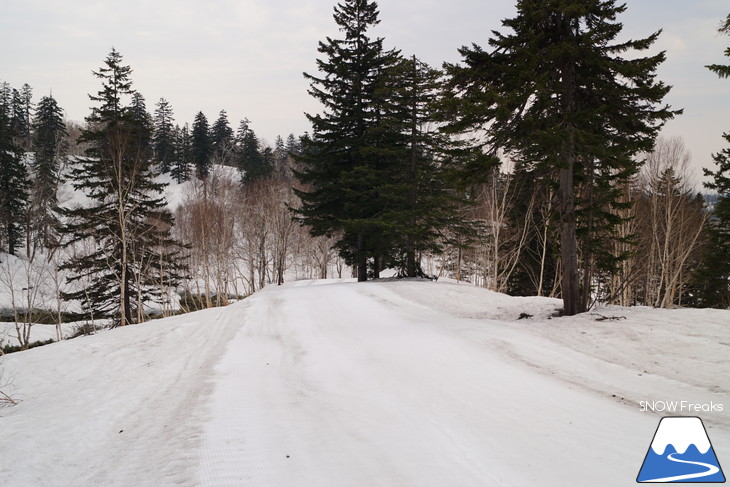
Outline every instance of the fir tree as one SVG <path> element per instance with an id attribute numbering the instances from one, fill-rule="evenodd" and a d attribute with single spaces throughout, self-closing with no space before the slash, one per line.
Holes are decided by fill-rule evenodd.
<path id="1" fill-rule="evenodd" d="M 275 140 L 275 144 L 272 155 L 274 171 L 278 176 L 284 179 L 290 179 L 291 175 L 289 170 L 290 166 L 289 161 L 290 156 L 287 151 L 285 145 L 283 138 L 281 136 L 277 136 Z"/>
<path id="2" fill-rule="evenodd" d="M 131 101 L 127 111 L 132 122 L 131 127 L 134 128 L 132 135 L 135 139 L 135 143 L 145 155 L 145 157 L 152 157 L 153 151 L 152 145 L 153 125 L 152 117 L 146 108 L 146 101 L 141 93 L 134 91 L 131 95 Z"/>
<path id="3" fill-rule="evenodd" d="M 103 66 L 94 75 L 102 81 L 102 88 L 97 95 L 90 95 L 90 99 L 98 104 L 87 118 L 87 127 L 82 134 L 83 141 L 89 144 L 86 158 L 80 160 L 71 172 L 74 188 L 83 191 L 91 202 L 89 206 L 62 209 L 69 222 L 63 230 L 70 235 L 68 245 L 87 239 L 94 243 L 91 253 L 75 256 L 61 267 L 72 271 L 71 282 L 89 277 L 87 287 L 63 294 L 65 299 L 80 300 L 87 313 L 95 317 L 112 317 L 122 326 L 143 319 L 143 306 L 146 300 L 160 298 L 161 286 L 175 286 L 182 270 L 174 259 L 180 248 L 170 237 L 169 230 L 173 222 L 162 195 L 165 185 L 155 182 L 151 154 L 149 117 L 144 109 L 143 98 L 132 91 L 131 68 L 122 64 L 122 56 L 113 48 Z M 124 105 L 125 99 L 131 99 L 130 105 Z"/>
<path id="4" fill-rule="evenodd" d="M 301 141 L 294 136 L 293 134 L 289 134 L 286 139 L 285 150 L 291 155 L 301 155 Z"/>
<path id="5" fill-rule="evenodd" d="M 319 44 L 318 51 L 323 57 L 316 62 L 321 76 L 304 74 L 311 82 L 309 93 L 326 107 L 322 114 L 306 114 L 313 127 L 313 136 L 305 138 L 299 160 L 303 167 L 295 174 L 307 190 L 296 192 L 302 201 L 298 214 L 301 222 L 309 226 L 312 235 L 343 235 L 335 246 L 348 263 L 357 267 L 358 280 L 366 280 L 368 258 L 379 260 L 379 255 L 388 250 L 389 244 L 384 237 L 386 232 L 378 218 L 387 206 L 387 198 L 382 198 L 381 187 L 387 180 L 390 159 L 387 147 L 383 146 L 383 133 L 380 126 L 383 104 L 378 91 L 385 72 L 398 61 L 398 52 L 383 50 L 383 38 L 371 39 L 368 34 L 369 29 L 379 23 L 377 3 L 367 0 L 347 0 L 334 8 L 334 19 L 343 35 L 341 39 L 328 38 Z M 376 276 L 380 266 L 377 262 L 373 268 Z"/>
<path id="6" fill-rule="evenodd" d="M 12 93 L 10 113 L 11 126 L 14 133 L 16 143 L 23 153 L 31 150 L 32 140 L 32 123 L 31 125 L 33 107 L 32 100 L 32 89 L 28 84 L 24 84 L 20 90 L 13 89 Z"/>
<path id="7" fill-rule="evenodd" d="M 649 48 L 658 37 L 658 32 L 645 39 L 614 44 L 622 28 L 615 18 L 626 9 L 611 0 L 520 0 L 517 17 L 503 21 L 510 34 L 496 33 L 490 44 L 493 50 L 489 53 L 477 46 L 461 48 L 465 66 L 446 66 L 453 80 L 446 95 L 459 117 L 451 126 L 452 130 L 477 130 L 490 127 L 484 148 L 491 153 L 502 150 L 514 159 L 548 167 L 558 189 L 561 236 L 560 249 L 562 269 L 561 287 L 565 313 L 571 315 L 584 310 L 588 302 L 590 279 L 580 279 L 578 236 L 583 236 L 583 272 L 590 272 L 599 249 L 595 248 L 595 226 L 602 226 L 604 237 L 614 223 L 606 217 L 618 203 L 617 191 L 637 170 L 636 153 L 650 151 L 660 126 L 675 114 L 667 107 L 657 107 L 670 88 L 655 80 L 657 67 L 666 59 L 664 53 L 646 57 L 622 58 L 621 54 L 631 50 L 640 52 Z"/>
<path id="8" fill-rule="evenodd" d="M 12 108 L 12 94 L 13 90 L 10 84 L 4 81 L 0 81 L 0 106 L 3 110 L 7 119 L 8 117 L 9 119 Z"/>
<path id="9" fill-rule="evenodd" d="M 210 172 L 212 149 L 209 127 L 207 119 L 203 113 L 199 112 L 195 117 L 192 128 L 192 136 L 193 162 L 195 166 L 197 179 L 205 180 Z"/>
<path id="10" fill-rule="evenodd" d="M 51 248 L 59 243 L 55 235 L 59 225 L 57 211 L 57 192 L 61 179 L 61 170 L 64 165 L 68 150 L 68 135 L 66 125 L 63 118 L 63 111 L 52 96 L 47 96 L 40 99 L 33 124 L 33 147 L 35 154 L 32 166 L 34 174 L 34 179 L 32 201 L 32 224 L 38 239 L 46 248 Z"/>
<path id="11" fill-rule="evenodd" d="M 7 252 L 14 255 L 16 251 L 22 244 L 26 226 L 30 185 L 27 169 L 23 160 L 23 151 L 21 146 L 22 138 L 17 131 L 18 125 L 13 116 L 15 101 L 9 86 L 5 84 L 0 101 L 0 248 L 4 247 Z"/>
<path id="12" fill-rule="evenodd" d="M 175 135 L 175 161 L 171 169 L 170 173 L 177 183 L 180 184 L 188 180 L 190 175 L 190 167 L 193 162 L 193 155 L 192 138 L 187 122 L 182 129 L 176 126 Z"/>
<path id="13" fill-rule="evenodd" d="M 156 105 L 153 122 L 153 142 L 154 156 L 156 161 L 159 165 L 160 172 L 165 174 L 170 172 L 175 158 L 175 147 L 173 120 L 173 110 L 169 102 L 162 97 Z"/>
<path id="14" fill-rule="evenodd" d="M 241 174 L 241 180 L 242 184 L 247 185 L 267 177 L 273 172 L 273 157 L 264 157 L 260 145 L 258 138 L 255 133 L 250 127 L 248 120 L 244 119 L 240 124 L 237 135 L 237 151 L 238 167 Z"/>
<path id="15" fill-rule="evenodd" d="M 234 134 L 228 120 L 226 110 L 221 110 L 217 119 L 211 128 L 211 134 L 212 156 L 217 163 L 224 165 L 229 165 L 229 161 L 232 159 L 234 144 Z"/>
<path id="16" fill-rule="evenodd" d="M 461 219 L 461 210 L 467 203 L 462 193 L 455 190 L 459 183 L 453 176 L 463 169 L 462 165 L 465 160 L 445 136 L 436 129 L 436 109 L 434 105 L 440 86 L 441 73 L 413 57 L 402 60 L 385 72 L 381 79 L 378 98 L 382 114 L 380 119 L 381 147 L 387 147 L 391 158 L 385 178 L 387 182 L 381 189 L 382 194 L 387 195 L 387 209 L 378 216 L 391 252 L 388 263 L 400 269 L 401 274 L 410 277 L 423 276 L 419 256 L 425 252 L 441 253 L 444 231 L 453 230 L 466 235 L 474 230 Z M 491 163 L 491 158 L 483 158 L 482 163 Z"/>

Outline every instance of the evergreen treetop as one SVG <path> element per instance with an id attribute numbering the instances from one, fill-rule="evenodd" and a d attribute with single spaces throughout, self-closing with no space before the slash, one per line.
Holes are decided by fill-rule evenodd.
<path id="1" fill-rule="evenodd" d="M 34 174 L 33 197 L 33 225 L 40 241 L 48 248 L 56 245 L 55 232 L 59 224 L 57 216 L 57 192 L 61 179 L 61 171 L 65 163 L 68 150 L 67 129 L 63 117 L 63 111 L 52 96 L 45 96 L 39 101 L 33 124 L 33 147 L 35 154 L 32 165 Z"/>
<path id="2" fill-rule="evenodd" d="M 210 171 L 212 152 L 212 146 L 208 121 L 206 117 L 202 112 L 198 112 L 195 117 L 192 128 L 192 138 L 193 160 L 196 170 L 196 175 L 199 179 L 204 180 L 208 177 Z"/>
<path id="3" fill-rule="evenodd" d="M 166 173 L 170 172 L 175 156 L 174 144 L 175 146 L 173 120 L 173 110 L 169 102 L 162 97 L 156 105 L 153 122 L 153 146 L 155 158 L 158 163 L 162 173 Z"/>
<path id="4" fill-rule="evenodd" d="M 213 158 L 220 164 L 228 165 L 232 155 L 234 146 L 234 133 L 228 121 L 226 110 L 221 110 L 217 119 L 211 128 L 211 141 Z"/>
<path id="5" fill-rule="evenodd" d="M 17 90 L 11 90 L 9 85 L 5 84 L 0 95 L 0 248 L 4 248 L 9 254 L 15 254 L 16 250 L 21 247 L 25 233 L 30 185 L 27 168 L 23 160 L 22 134 L 17 131 L 23 127 L 18 124 L 18 118 L 13 116 L 17 109 Z"/>

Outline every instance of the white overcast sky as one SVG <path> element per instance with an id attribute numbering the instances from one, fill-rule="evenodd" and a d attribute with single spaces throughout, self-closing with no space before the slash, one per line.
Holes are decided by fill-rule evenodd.
<path id="1" fill-rule="evenodd" d="M 89 114 L 88 94 L 97 92 L 100 85 L 90 72 L 99 68 L 113 45 L 132 68 L 134 87 L 145 96 L 150 113 L 161 96 L 171 102 L 177 123 L 191 122 L 198 111 L 203 111 L 212 123 L 224 108 L 234 129 L 245 116 L 260 137 L 272 144 L 276 135 L 301 134 L 309 128 L 303 112 L 318 112 L 318 105 L 306 92 L 308 86 L 301 72 L 315 73 L 317 41 L 338 34 L 331 13 L 336 0 L 128 0 L 124 2 L 105 0 L 3 0 L 0 9 L 0 79 L 18 88 L 25 82 L 33 87 L 35 101 L 51 91 L 70 119 L 80 121 Z M 701 167 L 712 166 L 711 154 L 725 147 L 721 134 L 730 130 L 730 80 L 721 80 L 704 68 L 705 64 L 730 62 L 723 54 L 730 38 L 717 34 L 717 27 L 730 11 L 728 0 L 627 0 L 628 9 L 622 17 L 625 37 L 644 37 L 659 29 L 665 30 L 652 51 L 667 50 L 668 59 L 659 72 L 659 78 L 674 87 L 666 101 L 676 108 L 684 108 L 686 113 L 665 127 L 664 136 L 682 136 L 693 157 L 698 178 Z M 372 34 L 385 37 L 385 48 L 397 48 L 407 55 L 414 54 L 434 66 L 459 61 L 458 47 L 474 43 L 485 47 L 492 30 L 502 30 L 501 20 L 515 15 L 515 0 L 384 0 L 379 2 L 381 23 Z"/>

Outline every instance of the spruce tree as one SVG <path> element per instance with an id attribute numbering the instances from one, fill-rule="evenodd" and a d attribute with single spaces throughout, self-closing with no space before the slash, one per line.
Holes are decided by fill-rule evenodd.
<path id="1" fill-rule="evenodd" d="M 221 110 L 217 119 L 211 128 L 211 138 L 212 154 L 213 160 L 222 165 L 229 165 L 233 158 L 234 138 L 234 133 L 228 121 L 226 110 Z"/>
<path id="2" fill-rule="evenodd" d="M 258 138 L 255 133 L 250 127 L 248 120 L 244 119 L 240 124 L 237 135 L 237 151 L 238 167 L 241 174 L 241 180 L 242 184 L 247 185 L 267 177 L 271 175 L 273 171 L 273 157 L 265 157 L 262 152 Z"/>
<path id="3" fill-rule="evenodd" d="M 141 93 L 134 91 L 131 95 L 131 101 L 127 111 L 130 117 L 131 125 L 134 129 L 131 134 L 135 138 L 134 142 L 144 153 L 146 157 L 152 157 L 153 153 L 152 141 L 153 131 L 153 124 L 152 117 L 146 108 L 146 101 Z"/>
<path id="4" fill-rule="evenodd" d="M 730 132 L 725 132 L 723 137 L 729 146 L 713 156 L 717 170 L 704 169 L 704 175 L 713 179 L 705 184 L 705 187 L 716 192 L 718 196 L 710 219 L 709 230 L 709 249 L 698 274 L 702 296 L 699 304 L 703 306 L 723 308 L 730 308 L 730 239 Z M 730 78 L 730 65 L 722 65 L 714 64 L 707 67 L 721 78 Z M 730 36 L 730 14 L 718 31 Z M 725 56 L 730 58 L 730 46 L 725 51 Z"/>
<path id="5" fill-rule="evenodd" d="M 621 58 L 626 51 L 640 52 L 649 48 L 658 37 L 659 31 L 645 39 L 615 43 L 623 26 L 615 19 L 627 8 L 611 0 L 519 0 L 517 17 L 502 22 L 510 33 L 498 33 L 489 41 L 492 51 L 488 52 L 476 45 L 460 49 L 465 65 L 446 66 L 452 79 L 446 99 L 459 117 L 451 125 L 451 131 L 489 129 L 483 147 L 494 154 L 500 149 L 514 159 L 549 168 L 558 190 L 561 235 L 560 250 L 562 269 L 561 288 L 565 314 L 571 315 L 583 311 L 587 305 L 591 282 L 580 278 L 578 236 L 583 234 L 583 272 L 590 272 L 596 251 L 592 223 L 602 226 L 604 235 L 616 221 L 605 217 L 618 203 L 616 188 L 624 187 L 627 181 L 638 170 L 635 154 L 650 151 L 660 127 L 676 113 L 665 106 L 658 106 L 670 88 L 656 80 L 656 70 L 665 58 L 664 53 L 646 57 Z"/>
<path id="6" fill-rule="evenodd" d="M 18 131 L 18 114 L 13 111 L 18 109 L 16 96 L 17 90 L 10 90 L 8 85 L 4 85 L 0 100 L 0 248 L 4 248 L 8 253 L 14 255 L 17 249 L 21 247 L 25 233 L 27 217 L 30 183 L 26 166 L 23 159 L 22 138 Z"/>
<path id="7" fill-rule="evenodd" d="M 427 252 L 433 254 L 442 252 L 443 234 L 450 231 L 466 234 L 473 232 L 474 228 L 460 217 L 462 210 L 468 203 L 465 197 L 463 180 L 453 177 L 465 169 L 464 163 L 470 160 L 437 127 L 435 100 L 441 87 L 441 73 L 414 57 L 410 59 L 403 59 L 387 70 L 381 78 L 378 99 L 380 106 L 380 145 L 388 150 L 389 162 L 383 176 L 387 182 L 380 189 L 387 202 L 387 209 L 378 216 L 390 253 L 385 255 L 386 264 L 398 268 L 402 275 L 410 277 L 424 276 L 420 263 L 420 255 Z M 492 159 L 478 156 L 470 164 L 491 165 Z"/>
<path id="8" fill-rule="evenodd" d="M 173 120 L 173 110 L 169 102 L 162 97 L 156 105 L 153 121 L 153 147 L 155 159 L 159 166 L 160 172 L 165 174 L 170 172 L 174 162 L 175 154 L 174 145 L 175 147 Z"/>
<path id="9" fill-rule="evenodd" d="M 51 248 L 59 243 L 56 235 L 59 224 L 57 209 L 57 195 L 58 187 L 61 181 L 61 170 L 64 165 L 68 151 L 68 135 L 63 116 L 63 111 L 52 96 L 45 96 L 39 101 L 33 124 L 33 147 L 35 155 L 32 165 L 34 176 L 34 181 L 32 195 L 32 224 L 38 241 L 47 248 Z"/>
<path id="10" fill-rule="evenodd" d="M 61 267 L 72 271 L 70 282 L 80 281 L 84 276 L 89 278 L 86 287 L 62 294 L 65 299 L 80 300 L 87 314 L 97 317 L 111 317 L 119 326 L 142 320 L 144 302 L 159 298 L 162 286 L 175 286 L 183 271 L 175 258 L 181 248 L 169 237 L 172 218 L 166 206 L 163 194 L 164 185 L 155 181 L 150 142 L 150 121 L 141 96 L 132 91 L 131 68 L 122 64 L 122 56 L 113 48 L 101 68 L 93 74 L 101 80 L 102 87 L 97 95 L 90 95 L 90 99 L 97 104 L 87 118 L 87 127 L 82 134 L 83 141 L 89 144 L 86 158 L 80 159 L 71 172 L 74 189 L 84 192 L 91 204 L 61 210 L 68 220 L 63 230 L 70 236 L 67 246 L 86 239 L 93 243 L 91 253 L 74 256 Z"/>
<path id="11" fill-rule="evenodd" d="M 199 112 L 195 117 L 192 128 L 192 136 L 193 162 L 195 166 L 197 179 L 206 180 L 210 172 L 212 152 L 212 146 L 209 127 L 207 119 L 203 113 Z"/>
<path id="12" fill-rule="evenodd" d="M 31 151 L 32 139 L 32 113 L 33 109 L 32 98 L 32 89 L 27 83 L 22 86 L 21 90 L 12 89 L 12 94 L 10 111 L 11 127 L 14 133 L 15 141 L 21 151 L 26 152 Z"/>
<path id="13" fill-rule="evenodd" d="M 190 167 L 193 162 L 193 155 L 192 138 L 187 122 L 182 129 L 176 126 L 175 135 L 175 160 L 170 172 L 174 180 L 179 184 L 189 180 L 190 172 Z"/>
<path id="14" fill-rule="evenodd" d="M 319 44 L 318 51 L 323 57 L 316 61 L 320 75 L 304 74 L 311 82 L 309 94 L 318 100 L 325 108 L 321 114 L 306 114 L 313 127 L 313 134 L 303 140 L 302 154 L 298 159 L 302 167 L 295 174 L 306 190 L 297 192 L 303 204 L 297 211 L 301 223 L 308 225 L 313 235 L 342 235 L 336 246 L 347 262 L 357 267 L 358 280 L 366 280 L 368 258 L 378 259 L 381 253 L 388 250 L 389 244 L 384 238 L 386 231 L 378 217 L 387 207 L 387 198 L 382 197 L 381 186 L 386 183 L 390 159 L 388 149 L 384 144 L 381 122 L 383 104 L 378 91 L 385 72 L 399 60 L 398 52 L 384 50 L 382 38 L 371 39 L 367 31 L 379 23 L 377 3 L 367 0 L 347 0 L 334 7 L 334 19 L 343 35 L 340 39 L 329 38 Z M 375 264 L 374 271 L 377 275 L 379 265 Z"/>
<path id="15" fill-rule="evenodd" d="M 281 136 L 277 136 L 275 140 L 275 145 L 273 151 L 273 163 L 274 171 L 280 178 L 287 179 L 291 179 L 289 160 L 290 156 L 286 149 L 284 141 Z"/>
<path id="16" fill-rule="evenodd" d="M 289 134 L 286 140 L 285 149 L 289 154 L 294 155 L 301 155 L 301 141 L 296 137 L 292 134 Z"/>

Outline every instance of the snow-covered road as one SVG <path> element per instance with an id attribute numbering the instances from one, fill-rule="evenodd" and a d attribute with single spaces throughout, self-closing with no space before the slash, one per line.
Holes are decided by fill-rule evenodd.
<path id="1" fill-rule="evenodd" d="M 640 411 L 638 401 L 671 399 L 726 403 L 724 412 L 701 413 L 721 462 L 730 452 L 729 312 L 693 311 L 617 310 L 627 318 L 619 322 L 596 322 L 592 316 L 547 319 L 560 302 L 542 298 L 511 298 L 468 286 L 427 282 L 329 283 L 307 281 L 269 288 L 237 304 L 74 340 L 5 357 L 4 368 L 13 378 L 20 406 L 0 410 L 0 477 L 4 486 L 47 485 L 374 486 L 612 486 L 633 484 L 661 415 Z M 522 312 L 534 317 L 517 321 Z"/>

